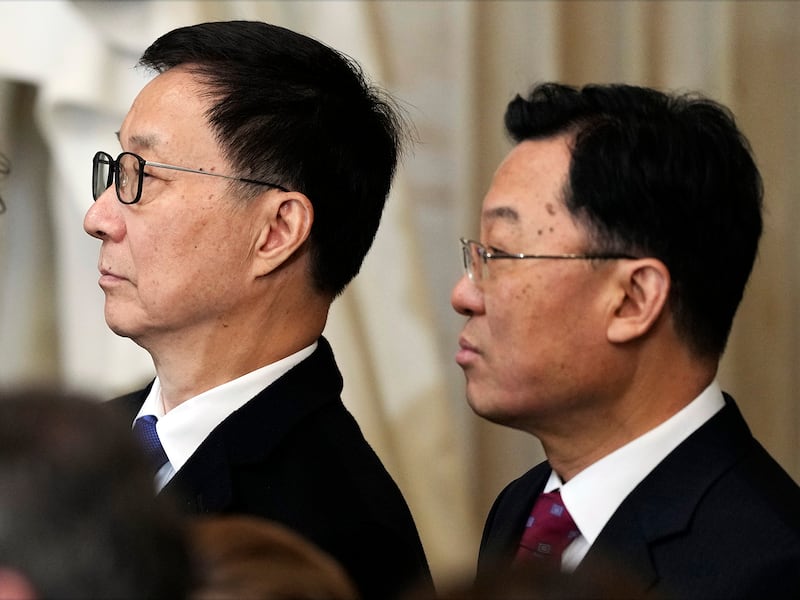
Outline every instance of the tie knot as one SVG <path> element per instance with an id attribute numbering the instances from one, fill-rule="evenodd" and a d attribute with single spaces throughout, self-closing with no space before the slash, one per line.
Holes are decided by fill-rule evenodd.
<path id="1" fill-rule="evenodd" d="M 136 420 L 133 427 L 134 436 L 138 439 L 144 450 L 146 456 L 150 463 L 155 473 L 169 460 L 161 444 L 156 428 L 156 424 L 158 420 L 154 415 L 144 415 Z"/>

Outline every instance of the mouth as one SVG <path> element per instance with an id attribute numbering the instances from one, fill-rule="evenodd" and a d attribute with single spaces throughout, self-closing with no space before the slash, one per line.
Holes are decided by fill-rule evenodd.
<path id="1" fill-rule="evenodd" d="M 117 274 L 107 269 L 99 268 L 100 276 L 98 283 L 103 288 L 127 281 L 127 278 Z"/>
<path id="2" fill-rule="evenodd" d="M 472 344 L 462 335 L 459 339 L 459 349 L 455 357 L 456 363 L 463 368 L 473 362 L 480 353 L 477 347 Z"/>

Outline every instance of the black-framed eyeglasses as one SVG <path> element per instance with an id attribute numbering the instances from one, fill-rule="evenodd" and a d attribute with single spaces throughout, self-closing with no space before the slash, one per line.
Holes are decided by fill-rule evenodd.
<path id="1" fill-rule="evenodd" d="M 95 202 L 106 189 L 114 182 L 118 199 L 123 204 L 134 204 L 140 201 L 145 174 L 145 167 L 163 168 L 185 172 L 211 176 L 258 185 L 266 186 L 288 192 L 287 188 L 275 183 L 226 175 L 190 168 L 148 161 L 133 152 L 123 152 L 119 154 L 116 160 L 109 154 L 99 150 L 94 156 L 93 161 L 92 181 L 93 197 Z"/>
<path id="2" fill-rule="evenodd" d="M 636 259 L 636 257 L 620 253 L 602 253 L 596 254 L 592 253 L 582 254 L 532 254 L 510 253 L 498 251 L 491 251 L 485 246 L 479 242 L 460 237 L 465 272 L 472 281 L 479 282 L 486 278 L 488 261 L 496 259 L 546 259 L 569 260 L 603 260 Z"/>

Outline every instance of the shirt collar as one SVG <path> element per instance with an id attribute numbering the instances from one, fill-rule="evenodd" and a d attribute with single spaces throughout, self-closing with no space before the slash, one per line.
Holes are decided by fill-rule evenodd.
<path id="1" fill-rule="evenodd" d="M 156 426 L 160 440 L 174 471 L 179 470 L 203 441 L 221 422 L 292 368 L 312 354 L 317 346 L 317 341 L 313 344 L 289 356 L 204 392 L 185 401 L 165 414 L 161 394 L 160 381 L 157 376 L 136 418 L 149 414 L 155 415 L 158 419 Z"/>
<path id="2" fill-rule="evenodd" d="M 545 487 L 545 493 L 560 488 L 563 502 L 587 542 L 592 544 L 608 521 L 623 501 L 648 474 L 682 442 L 720 410 L 725 404 L 719 385 L 715 380 L 694 400 L 666 421 L 589 466 L 565 484 L 553 470 Z"/>

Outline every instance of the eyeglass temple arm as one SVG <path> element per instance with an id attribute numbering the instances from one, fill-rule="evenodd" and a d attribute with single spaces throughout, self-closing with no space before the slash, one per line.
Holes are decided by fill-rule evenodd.
<path id="1" fill-rule="evenodd" d="M 145 164 L 149 166 L 164 168 L 185 172 L 203 174 L 211 176 L 249 183 L 268 186 L 286 192 L 290 191 L 282 186 L 277 184 L 246 178 L 225 175 L 208 171 L 172 165 L 150 161 L 146 161 Z"/>

